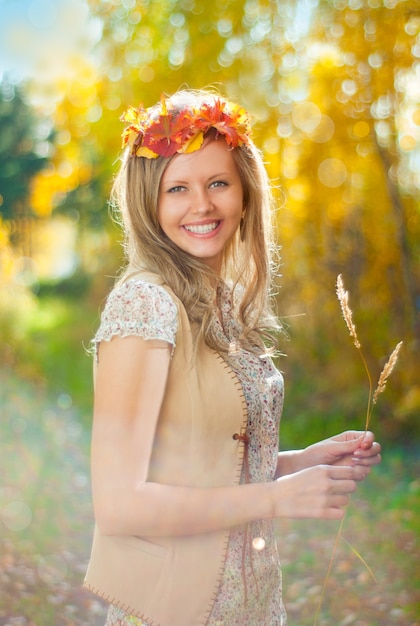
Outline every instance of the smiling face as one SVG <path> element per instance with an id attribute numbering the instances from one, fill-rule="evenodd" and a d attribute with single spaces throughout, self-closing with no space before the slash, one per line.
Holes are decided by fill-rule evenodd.
<path id="1" fill-rule="evenodd" d="M 181 249 L 201 261 L 218 274 L 221 270 L 224 250 L 235 234 L 239 226 L 243 209 L 243 189 L 238 169 L 231 151 L 224 140 L 207 140 L 201 149 L 191 154 L 178 154 L 171 160 L 162 177 L 159 190 L 158 217 L 160 225 L 167 237 Z"/>

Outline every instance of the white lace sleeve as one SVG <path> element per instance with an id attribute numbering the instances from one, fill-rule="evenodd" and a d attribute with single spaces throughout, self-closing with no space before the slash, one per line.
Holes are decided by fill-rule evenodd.
<path id="1" fill-rule="evenodd" d="M 100 325 L 93 341 L 95 348 L 102 341 L 109 341 L 115 336 L 139 336 L 146 339 L 158 339 L 166 341 L 175 347 L 176 339 L 178 311 L 176 305 L 171 297 L 163 287 L 140 280 L 132 279 L 115 287 L 109 294 L 101 319 Z"/>

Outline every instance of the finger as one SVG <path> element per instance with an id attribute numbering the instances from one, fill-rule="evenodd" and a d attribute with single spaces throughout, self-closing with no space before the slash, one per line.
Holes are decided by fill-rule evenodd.
<path id="1" fill-rule="evenodd" d="M 346 436 L 347 440 L 351 440 L 363 438 L 365 437 L 366 433 L 365 431 L 355 430 L 349 430 L 344 433 L 342 433 Z"/>
<path id="2" fill-rule="evenodd" d="M 331 479 L 335 481 L 339 481 L 352 480 L 354 472 L 354 466 L 350 464 L 346 465 L 327 466 L 328 471 L 328 475 Z"/>
<path id="3" fill-rule="evenodd" d="M 341 494 L 346 494 L 351 493 L 356 489 L 355 476 L 355 467 L 351 465 L 346 466 L 332 466 L 328 467 L 328 471 L 329 483 L 328 490 L 330 493 Z"/>
<path id="4" fill-rule="evenodd" d="M 330 491 L 336 495 L 343 495 L 347 496 L 348 494 L 353 493 L 356 489 L 356 480 L 355 476 L 358 472 L 353 469 L 352 474 L 352 479 L 344 480 L 338 480 L 334 481 L 333 485 Z"/>
<path id="5" fill-rule="evenodd" d="M 352 461 L 353 467 L 364 466 L 369 467 L 374 466 L 380 464 L 382 459 L 380 453 L 375 455 L 364 458 L 357 457 L 352 459 Z"/>
<path id="6" fill-rule="evenodd" d="M 366 431 L 366 432 L 363 437 L 363 439 L 361 443 L 361 448 L 364 449 L 370 449 L 374 441 L 374 434 L 370 431 Z"/>
<path id="7" fill-rule="evenodd" d="M 324 515 L 323 514 L 323 519 L 330 520 L 338 520 L 343 518 L 344 514 L 344 506 L 343 508 L 337 507 L 332 507 L 328 509 L 327 509 Z"/>
<path id="8" fill-rule="evenodd" d="M 343 507 L 347 506 L 350 500 L 350 496 L 347 494 L 337 494 L 331 499 L 330 506 L 335 507 Z"/>
<path id="9" fill-rule="evenodd" d="M 332 438 L 335 441 L 343 443 L 343 442 L 348 443 L 354 443 L 358 440 L 362 441 L 365 435 L 365 431 L 347 430 Z"/>
<path id="10" fill-rule="evenodd" d="M 340 494 L 331 496 L 327 504 L 325 512 L 326 513 L 325 517 L 337 518 L 341 518 L 343 514 L 344 510 L 348 505 L 350 501 L 350 496 L 347 494 Z"/>
<path id="11" fill-rule="evenodd" d="M 354 459 L 366 459 L 370 457 L 373 457 L 380 454 L 381 450 L 381 447 L 379 443 L 375 442 L 373 442 L 371 446 L 368 449 L 358 448 L 354 451 L 353 455 Z"/>
<path id="12" fill-rule="evenodd" d="M 354 468 L 354 479 L 359 482 L 365 479 L 369 474 L 371 470 L 372 469 L 368 466 L 361 466 L 361 465 Z"/>

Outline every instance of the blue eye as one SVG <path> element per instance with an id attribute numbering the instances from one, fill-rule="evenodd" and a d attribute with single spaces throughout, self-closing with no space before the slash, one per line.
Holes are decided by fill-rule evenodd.
<path id="1" fill-rule="evenodd" d="M 227 186 L 227 183 L 224 181 L 215 181 L 209 186 L 214 187 L 222 187 Z"/>
<path id="2" fill-rule="evenodd" d="M 175 186 L 169 189 L 168 188 L 168 193 L 177 193 L 177 192 L 185 190 L 185 187 L 180 185 L 179 186 Z"/>

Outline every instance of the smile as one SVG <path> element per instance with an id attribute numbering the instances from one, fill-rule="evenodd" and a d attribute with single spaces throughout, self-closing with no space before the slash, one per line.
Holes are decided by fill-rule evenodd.
<path id="1" fill-rule="evenodd" d="M 206 234 L 213 231 L 219 226 L 220 222 L 221 221 L 216 221 L 207 224 L 199 225 L 184 225 L 184 228 L 188 231 L 194 234 Z"/>

